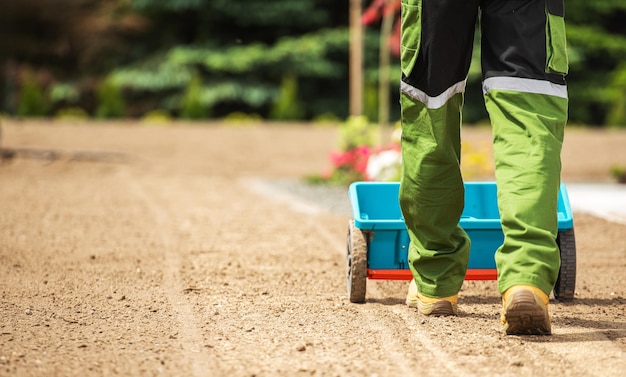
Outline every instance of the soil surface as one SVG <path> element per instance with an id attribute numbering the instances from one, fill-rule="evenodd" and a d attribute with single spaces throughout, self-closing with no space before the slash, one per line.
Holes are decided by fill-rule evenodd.
<path id="1" fill-rule="evenodd" d="M 237 126 L 220 124 L 178 124 L 162 127 L 133 123 L 2 121 L 2 161 L 0 165 L 0 376 L 416 376 L 623 376 L 626 370 L 626 226 L 575 212 L 578 275 L 574 301 L 563 303 L 552 299 L 553 336 L 504 336 L 499 324 L 500 300 L 495 281 L 466 281 L 461 294 L 458 318 L 428 318 L 405 306 L 406 281 L 368 281 L 366 304 L 352 304 L 347 300 L 345 254 L 347 224 L 350 216 L 345 188 L 306 187 L 301 177 L 329 169 L 328 153 L 336 149 L 338 133 L 332 128 L 292 125 Z M 563 176 L 565 181 L 609 181 L 611 165 L 626 164 L 626 132 L 570 129 L 566 135 Z M 463 134 L 467 141 L 490 143 L 489 129 L 466 129 Z"/>

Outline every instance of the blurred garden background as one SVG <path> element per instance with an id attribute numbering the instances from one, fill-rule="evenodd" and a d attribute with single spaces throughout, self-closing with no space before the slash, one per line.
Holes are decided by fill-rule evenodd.
<path id="1" fill-rule="evenodd" d="M 305 121 L 345 121 L 349 115 L 362 115 L 374 123 L 383 118 L 395 123 L 399 117 L 398 96 L 397 24 L 399 0 L 37 0 L 0 0 L 0 115 L 11 117 L 71 117 L 86 118 L 243 119 Z M 566 0 L 566 15 L 570 70 L 568 79 L 571 102 L 570 123 L 594 127 L 626 127 L 626 0 Z M 361 85 L 359 114 L 350 111 L 350 7 L 360 6 L 360 26 L 362 30 Z M 480 87 L 479 48 L 477 48 L 468 83 L 464 121 L 469 124 L 487 122 Z M 380 106 L 380 99 L 389 103 L 389 109 Z M 390 65 L 388 75 L 380 64 Z"/>

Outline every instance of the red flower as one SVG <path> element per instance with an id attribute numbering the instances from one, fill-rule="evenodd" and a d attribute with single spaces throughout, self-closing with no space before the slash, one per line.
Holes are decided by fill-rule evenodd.
<path id="1" fill-rule="evenodd" d="M 368 25 L 373 23 L 383 17 L 384 15 L 393 14 L 397 12 L 401 9 L 401 0 L 393 0 L 389 1 L 385 0 L 374 0 L 367 9 L 363 12 L 361 20 L 364 25 Z"/>
<path id="2" fill-rule="evenodd" d="M 399 13 L 401 9 L 401 0 L 374 0 L 366 10 L 362 13 L 361 21 L 363 25 L 369 25 L 380 20 L 384 15 Z M 388 41 L 391 53 L 395 56 L 400 56 L 401 23 L 399 17 L 395 22 L 393 29 Z"/>
<path id="3" fill-rule="evenodd" d="M 367 146 L 358 146 L 343 152 L 332 152 L 330 155 L 330 159 L 336 169 L 346 169 L 355 171 L 361 174 L 365 174 L 367 163 L 372 150 Z"/>

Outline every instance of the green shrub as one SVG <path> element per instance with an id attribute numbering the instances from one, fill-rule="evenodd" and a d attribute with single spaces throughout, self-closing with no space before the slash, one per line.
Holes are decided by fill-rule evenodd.
<path id="1" fill-rule="evenodd" d="M 338 116 L 333 113 L 329 112 L 325 112 L 316 116 L 313 120 L 314 124 L 327 125 L 335 125 L 341 123 L 341 121 Z"/>
<path id="2" fill-rule="evenodd" d="M 96 93 L 98 105 L 95 114 L 97 118 L 122 118 L 125 114 L 126 106 L 121 89 L 110 80 L 103 80 L 99 86 Z"/>
<path id="3" fill-rule="evenodd" d="M 360 146 L 374 146 L 377 142 L 379 130 L 378 126 L 369 122 L 368 118 L 364 116 L 350 116 L 345 122 L 340 125 L 341 144 L 340 147 L 342 151 L 347 151 Z"/>
<path id="4" fill-rule="evenodd" d="M 49 110 L 49 104 L 42 88 L 31 73 L 27 73 L 23 79 L 16 112 L 18 116 L 24 117 L 35 116 L 44 116 L 48 114 Z"/>
<path id="5" fill-rule="evenodd" d="M 260 115 L 255 113 L 251 114 L 246 113 L 242 112 L 232 112 L 222 119 L 228 123 L 232 125 L 252 124 L 259 123 L 263 121 L 263 119 Z"/>
<path id="6" fill-rule="evenodd" d="M 363 115 L 368 119 L 377 120 L 378 118 L 379 103 L 377 82 L 368 82 L 364 85 L 363 92 Z"/>
<path id="7" fill-rule="evenodd" d="M 71 120 L 69 119 L 78 120 L 84 120 L 89 118 L 89 114 L 83 109 L 79 107 L 68 107 L 66 108 L 62 108 L 57 111 L 55 118 L 61 120 Z"/>
<path id="8" fill-rule="evenodd" d="M 209 109 L 201 102 L 202 86 L 202 81 L 199 76 L 195 76 L 189 83 L 182 99 L 180 107 L 180 117 L 184 119 L 206 119 L 209 115 Z"/>
<path id="9" fill-rule="evenodd" d="M 613 178 L 619 183 L 626 183 L 626 166 L 618 165 L 614 165 L 613 167 L 612 165 L 610 172 Z"/>
<path id="10" fill-rule="evenodd" d="M 298 84 L 297 77 L 292 74 L 286 74 L 282 80 L 278 97 L 271 110 L 269 115 L 271 119 L 278 120 L 296 120 L 301 119 L 304 115 L 303 107 L 298 98 Z"/>
<path id="11" fill-rule="evenodd" d="M 613 96 L 612 106 L 609 109 L 607 116 L 607 124 L 614 127 L 626 127 L 626 64 L 622 64 L 618 69 L 616 69 L 612 76 L 611 85 Z"/>
<path id="12" fill-rule="evenodd" d="M 142 116 L 142 122 L 150 124 L 155 124 L 164 125 L 171 122 L 172 118 L 168 112 L 164 110 L 157 109 L 148 112 Z"/>

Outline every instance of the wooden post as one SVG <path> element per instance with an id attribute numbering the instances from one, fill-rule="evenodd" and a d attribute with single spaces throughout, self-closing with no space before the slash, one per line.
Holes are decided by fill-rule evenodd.
<path id="1" fill-rule="evenodd" d="M 363 27 L 361 22 L 362 10 L 362 0 L 350 0 L 350 51 L 349 76 L 350 84 L 349 88 L 350 116 L 360 116 L 363 112 Z"/>
<path id="2" fill-rule="evenodd" d="M 384 5 L 384 10 L 381 28 L 379 52 L 379 72 L 378 105 L 378 118 L 381 135 L 381 145 L 388 142 L 387 137 L 390 114 L 390 54 L 389 39 L 392 31 L 394 15 L 393 12 L 387 11 L 391 0 L 385 0 Z"/>

